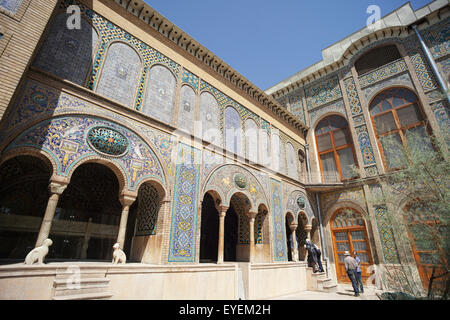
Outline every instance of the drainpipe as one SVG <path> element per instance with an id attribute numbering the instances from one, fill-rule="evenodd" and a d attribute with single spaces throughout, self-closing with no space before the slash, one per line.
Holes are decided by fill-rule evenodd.
<path id="1" fill-rule="evenodd" d="M 441 89 L 446 96 L 448 102 L 450 103 L 450 97 L 446 84 L 438 70 L 437 66 L 433 58 L 431 53 L 426 45 L 419 32 L 416 25 L 412 25 L 412 29 L 414 30 L 417 37 L 419 41 L 429 63 L 438 82 Z"/>
<path id="2" fill-rule="evenodd" d="M 316 199 L 316 203 L 318 212 L 319 223 L 319 227 L 321 239 L 321 242 L 323 257 L 327 264 L 327 278 L 328 276 L 328 268 L 329 266 L 327 254 L 325 244 L 323 229 L 322 221 L 321 216 L 321 212 L 319 200 L 319 195 L 317 191 L 315 194 Z"/>
<path id="3" fill-rule="evenodd" d="M 305 144 L 305 154 L 307 170 L 307 182 L 310 183 L 311 183 L 311 177 L 309 157 L 309 145 L 307 144 Z"/>

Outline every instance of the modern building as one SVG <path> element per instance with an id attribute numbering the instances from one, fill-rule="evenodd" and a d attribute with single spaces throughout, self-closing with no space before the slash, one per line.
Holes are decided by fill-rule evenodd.
<path id="1" fill-rule="evenodd" d="M 348 281 L 343 264 L 344 251 L 359 251 L 365 281 L 378 266 L 395 266 L 407 260 L 397 249 L 400 231 L 383 218 L 387 205 L 371 203 L 370 198 L 384 187 L 372 178 L 391 169 L 390 154 L 384 150 L 379 137 L 393 134 L 406 144 L 406 130 L 439 134 L 448 126 L 448 95 L 444 95 L 449 81 L 449 0 L 437 0 L 415 11 L 408 3 L 370 25 L 321 51 L 324 59 L 263 92 L 225 62 L 141 0 L 0 0 L 0 283 L 0 299 L 264 299 L 307 290 L 335 291 L 336 284 Z M 307 237 L 321 248 L 325 273 L 314 273 L 307 265 L 304 244 Z M 22 263 L 31 250 L 42 245 L 47 237 L 53 241 L 43 265 Z M 422 252 L 408 239 L 416 274 L 426 283 L 428 264 L 420 259 Z M 114 244 L 118 242 L 128 258 L 126 264 L 111 264 Z M 359 179 L 354 179 L 353 166 L 359 167 Z M 400 198 L 398 210 L 403 210 L 406 201 Z"/>

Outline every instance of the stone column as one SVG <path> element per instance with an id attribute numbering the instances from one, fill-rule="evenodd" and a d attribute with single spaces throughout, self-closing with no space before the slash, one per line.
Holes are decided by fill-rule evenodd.
<path id="1" fill-rule="evenodd" d="M 68 183 L 68 180 L 61 179 L 55 180 L 57 179 L 52 179 L 49 186 L 50 196 L 47 205 L 44 217 L 42 221 L 40 229 L 37 240 L 35 246 L 38 247 L 42 245 L 44 240 L 48 238 L 51 229 L 52 223 L 59 199 L 61 195 L 67 187 Z"/>
<path id="2" fill-rule="evenodd" d="M 224 262 L 224 239 L 225 219 L 226 213 L 229 207 L 224 206 L 220 206 L 219 209 L 219 227 L 218 248 L 218 256 L 217 263 L 220 264 Z"/>
<path id="3" fill-rule="evenodd" d="M 116 242 L 120 244 L 120 248 L 122 249 L 124 248 L 124 244 L 127 224 L 129 209 L 136 199 L 136 195 L 135 194 L 127 193 L 123 192 L 120 198 L 120 201 L 123 207 L 122 210 L 117 240 Z"/>
<path id="4" fill-rule="evenodd" d="M 290 227 L 292 242 L 292 250 L 291 254 L 292 254 L 293 261 L 298 262 L 299 257 L 298 253 L 298 249 L 296 237 L 296 230 L 298 225 L 296 224 L 292 224 L 288 227 Z"/>
<path id="5" fill-rule="evenodd" d="M 251 263 L 254 262 L 255 248 L 254 226 L 255 218 L 257 214 L 258 213 L 253 212 L 249 212 L 248 214 L 249 220 L 249 230 L 250 236 L 249 234 L 250 248 L 250 252 L 249 259 Z"/>
<path id="6" fill-rule="evenodd" d="M 306 225 L 304 229 L 307 235 L 307 240 L 308 238 L 311 242 L 311 234 L 312 226 L 313 225 L 310 224 Z M 307 260 L 308 253 L 306 249 L 304 261 L 308 261 Z"/>

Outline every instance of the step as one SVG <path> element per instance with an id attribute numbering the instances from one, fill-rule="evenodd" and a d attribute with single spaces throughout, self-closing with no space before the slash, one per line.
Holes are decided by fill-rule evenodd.
<path id="1" fill-rule="evenodd" d="M 53 297 L 53 300 L 102 300 L 111 298 L 113 296 L 111 293 L 107 292 L 102 292 L 104 293 L 93 293 L 79 294 L 71 295 L 57 296 Z"/>
<path id="2" fill-rule="evenodd" d="M 79 282 L 80 287 L 85 287 L 102 286 L 106 286 L 108 285 L 110 280 L 108 278 L 104 277 L 102 278 L 81 278 Z M 61 279 L 63 278 L 59 279 L 55 279 L 54 282 L 54 287 L 58 289 L 60 288 L 64 288 L 68 285 L 67 280 L 70 278 Z M 69 284 L 74 285 L 72 282 Z"/>
<path id="3" fill-rule="evenodd" d="M 323 286 L 323 291 L 329 293 L 337 292 L 338 287 L 337 284 L 326 284 L 324 285 Z"/>
<path id="4" fill-rule="evenodd" d="M 107 286 L 104 286 L 100 287 L 95 287 L 83 288 L 67 289 L 69 288 L 57 290 L 54 293 L 54 297 L 59 297 L 76 295 L 83 294 L 101 294 L 105 293 L 108 289 L 108 287 Z"/>

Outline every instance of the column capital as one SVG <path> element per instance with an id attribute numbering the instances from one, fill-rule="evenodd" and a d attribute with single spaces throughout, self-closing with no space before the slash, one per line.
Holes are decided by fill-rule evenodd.
<path id="1" fill-rule="evenodd" d="M 291 232 L 295 231 L 297 228 L 298 224 L 292 223 L 294 224 L 290 224 L 289 227 Z"/>
<path id="2" fill-rule="evenodd" d="M 229 208 L 229 206 L 225 206 L 219 205 L 217 208 L 219 212 L 219 216 L 225 216 L 227 211 Z"/>
<path id="3" fill-rule="evenodd" d="M 304 229 L 306 232 L 310 232 L 312 229 L 312 225 L 310 224 L 306 224 L 308 225 L 305 225 Z"/>
<path id="4" fill-rule="evenodd" d="M 250 219 L 255 219 L 258 213 L 256 212 L 248 212 L 247 215 L 249 218 Z"/>
<path id="5" fill-rule="evenodd" d="M 60 195 L 64 192 L 68 185 L 68 181 L 59 181 L 51 180 L 49 186 L 49 190 L 51 194 L 56 194 Z"/>
<path id="6" fill-rule="evenodd" d="M 126 191 L 122 191 L 119 197 L 119 201 L 121 202 L 122 206 L 130 206 L 133 204 L 137 197 L 137 193 L 135 192 Z"/>

